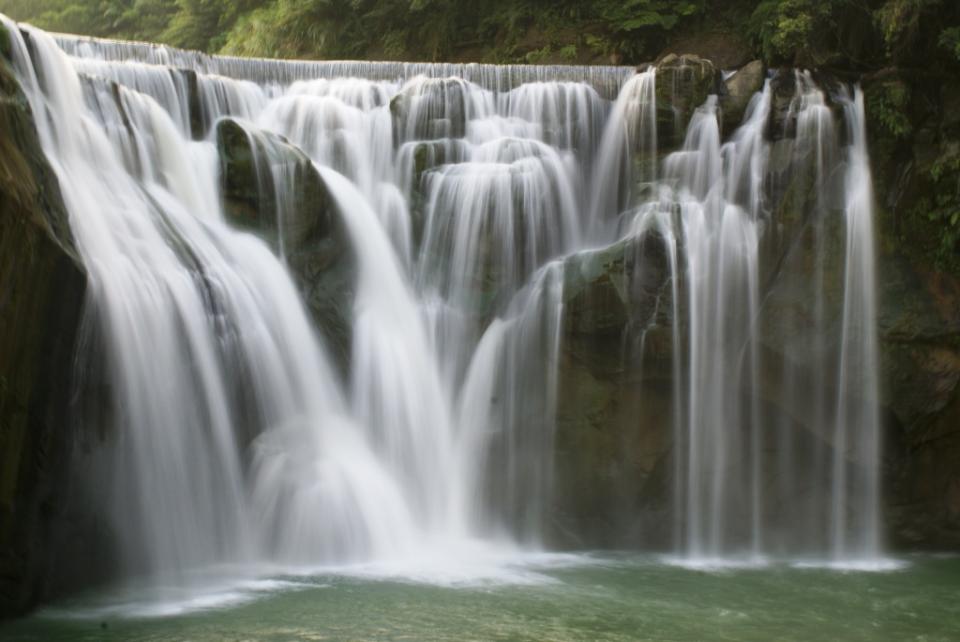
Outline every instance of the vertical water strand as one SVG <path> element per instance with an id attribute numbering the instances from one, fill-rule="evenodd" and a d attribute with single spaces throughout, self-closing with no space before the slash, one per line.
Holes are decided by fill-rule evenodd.
<path id="1" fill-rule="evenodd" d="M 632 77 L 622 88 L 609 117 L 598 148 L 597 157 L 589 185 L 589 201 L 586 237 L 590 242 L 608 242 L 617 236 L 618 228 L 616 217 L 630 204 L 634 173 L 633 160 L 636 154 L 640 155 L 641 165 L 646 168 L 642 179 L 653 182 L 657 177 L 656 156 L 657 143 L 656 134 L 656 69 L 652 67 Z"/>
<path id="2" fill-rule="evenodd" d="M 520 293 L 511 307 L 516 321 L 505 352 L 504 372 L 512 373 L 505 378 L 512 390 L 521 393 L 515 397 L 516 405 L 506 408 L 505 424 L 510 432 L 510 476 L 516 480 L 509 493 L 507 514 L 514 516 L 514 531 L 528 547 L 537 548 L 542 546 L 542 530 L 547 518 L 547 510 L 552 499 L 554 438 L 556 421 L 560 346 L 563 314 L 563 271 L 560 262 L 552 262 L 540 271 L 529 290 Z"/>
<path id="3" fill-rule="evenodd" d="M 454 436 L 451 413 L 423 321 L 390 243 L 373 210 L 354 185 L 343 176 L 326 167 L 318 167 L 343 216 L 360 261 L 360 281 L 355 308 L 352 389 L 354 412 L 368 431 L 370 443 L 379 451 L 413 503 L 412 512 L 428 532 L 454 536 L 464 535 L 467 521 L 463 486 L 453 466 Z"/>
<path id="4" fill-rule="evenodd" d="M 759 229 L 764 211 L 763 195 L 768 149 L 763 137 L 770 106 L 770 87 L 753 98 L 744 123 L 727 144 L 720 144 L 715 95 L 696 111 L 690 123 L 683 149 L 667 156 L 659 198 L 678 211 L 683 241 L 686 334 L 685 377 L 682 412 L 675 411 L 675 502 L 684 507 L 685 523 L 675 525 L 686 533 L 682 549 L 691 561 L 716 559 L 742 550 L 744 544 L 756 560 L 763 552 L 762 426 L 759 408 L 759 355 L 757 322 L 759 314 Z M 750 401 L 742 400 L 744 390 L 749 391 Z"/>
<path id="5" fill-rule="evenodd" d="M 763 479 L 762 456 L 765 445 L 764 432 L 759 405 L 761 396 L 759 341 L 760 329 L 757 325 L 760 305 L 759 262 L 757 229 L 765 212 L 763 191 L 769 159 L 769 147 L 763 136 L 771 109 L 772 93 L 768 79 L 760 93 L 752 98 L 745 114 L 744 123 L 735 133 L 731 142 L 724 145 L 726 168 L 726 190 L 729 198 L 740 205 L 752 224 L 748 227 L 748 235 L 754 236 L 745 242 L 748 249 L 746 262 L 749 320 L 750 325 L 747 349 L 749 362 L 749 386 L 752 391 L 749 414 L 750 440 L 749 470 L 751 541 L 752 556 L 759 561 L 764 551 L 763 524 Z"/>
<path id="6" fill-rule="evenodd" d="M 866 143 L 866 130 L 862 90 L 856 86 L 852 96 L 844 99 L 844 113 L 851 137 L 845 179 L 846 252 L 842 336 L 838 381 L 840 385 L 834 448 L 834 458 L 832 551 L 836 560 L 852 557 L 869 561 L 878 557 L 880 552 L 879 523 L 879 468 L 880 446 L 878 365 L 876 319 L 876 293 L 873 218 L 873 189 Z"/>
<path id="7" fill-rule="evenodd" d="M 814 253 L 813 281 L 807 286 L 813 302 L 813 324 L 815 329 L 812 350 L 815 359 L 833 361 L 828 355 L 826 338 L 829 331 L 826 296 L 831 284 L 828 278 L 828 262 L 833 260 L 828 251 L 828 241 L 840 226 L 832 213 L 838 198 L 838 188 L 843 189 L 832 176 L 837 170 L 836 132 L 833 114 L 826 103 L 826 96 L 815 84 L 809 72 L 795 73 L 798 95 L 794 100 L 797 104 L 797 128 L 794 166 L 798 175 L 807 174 L 815 189 L 810 223 Z M 825 496 L 830 492 L 824 481 L 828 456 L 828 426 L 834 422 L 827 400 L 827 383 L 812 386 L 812 404 L 811 423 L 820 433 L 812 453 L 811 482 L 816 494 Z M 822 503 L 807 508 L 808 537 L 813 541 L 825 542 L 826 517 Z M 795 465 L 791 460 L 789 472 L 795 475 L 792 469 Z"/>

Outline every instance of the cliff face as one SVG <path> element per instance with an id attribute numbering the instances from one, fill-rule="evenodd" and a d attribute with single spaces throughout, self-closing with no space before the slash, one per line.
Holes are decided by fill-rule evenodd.
<path id="1" fill-rule="evenodd" d="M 896 549 L 953 550 L 960 546 L 960 310 L 960 284 L 955 267 L 960 254 L 948 223 L 939 213 L 945 206 L 937 194 L 957 195 L 956 163 L 960 155 L 957 96 L 952 84 L 889 69 L 864 83 L 876 202 L 880 356 L 884 445 L 883 492 L 887 542 Z M 639 299 L 627 297 L 634 268 L 619 245 L 568 260 L 567 273 L 588 274 L 568 296 L 559 392 L 554 540 L 567 546 L 671 546 L 673 441 L 673 349 L 671 341 L 670 287 L 647 290 Z M 765 239 L 761 264 L 764 283 L 760 322 L 763 338 L 761 412 L 773 412 L 784 385 L 807 388 L 813 380 L 830 374 L 812 366 L 793 382 L 782 381 L 782 364 L 798 357 L 782 346 L 811 344 L 803 327 L 790 322 L 812 304 L 802 284 L 811 282 L 818 265 L 802 214 L 810 186 L 790 184 L 780 193 L 777 217 L 788 224 Z M 842 230 L 828 230 L 826 259 L 818 267 L 835 281 L 844 266 L 833 259 L 842 256 Z M 752 62 L 727 80 L 720 104 L 733 106 L 745 77 L 757 75 Z M 790 88 L 775 84 L 772 120 L 788 118 Z M 816 423 L 793 409 L 800 439 L 817 439 Z M 842 300 L 829 289 L 825 292 L 826 317 L 839 317 Z M 891 84 L 911 96 L 891 116 Z M 803 500 L 797 497 L 772 500 L 768 510 L 776 514 L 778 503 Z M 839 329 L 825 339 L 830 346 L 839 342 Z M 889 126 L 893 118 L 903 119 L 895 132 Z M 659 309 L 659 318 L 649 318 L 648 309 Z M 657 99 L 668 104 L 673 97 L 664 93 Z M 786 142 L 774 142 L 773 155 Z M 773 122 L 774 139 L 781 127 Z M 675 55 L 663 59 L 673 66 Z"/>
<path id="2" fill-rule="evenodd" d="M 879 219 L 880 295 L 879 325 L 883 360 L 884 396 L 888 427 L 888 452 L 887 509 L 892 544 L 907 548 L 955 549 L 960 546 L 960 287 L 960 233 L 960 86 L 949 76 L 890 67 L 864 79 Z"/>
<path id="3" fill-rule="evenodd" d="M 72 442 L 68 408 L 75 341 L 81 324 L 86 278 L 71 242 L 66 213 L 56 179 L 43 154 L 27 100 L 10 71 L 7 32 L 0 25 L 0 617 L 21 612 L 33 605 L 44 591 L 50 555 L 51 526 L 62 508 L 64 472 Z"/>

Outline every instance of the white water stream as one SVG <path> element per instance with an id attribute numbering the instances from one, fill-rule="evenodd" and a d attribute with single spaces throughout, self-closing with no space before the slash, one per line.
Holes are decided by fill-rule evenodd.
<path id="1" fill-rule="evenodd" d="M 266 562 L 301 565 L 438 560 L 449 567 L 494 552 L 540 547 L 552 500 L 554 428 L 562 331 L 564 256 L 627 236 L 659 233 L 669 248 L 673 308 L 673 489 L 675 550 L 691 561 L 797 553 L 860 561 L 880 556 L 879 433 L 872 196 L 860 90 L 832 98 L 844 113 L 837 117 L 808 75 L 796 75 L 795 134 L 786 153 L 769 141 L 771 85 L 755 96 L 741 128 L 722 141 L 713 96 L 694 114 L 682 149 L 657 159 L 655 72 L 624 69 L 281 62 L 212 58 L 158 47 L 53 36 L 3 21 L 12 34 L 15 69 L 31 104 L 45 153 L 60 181 L 76 242 L 89 273 L 91 303 L 103 337 L 116 413 L 102 460 L 108 463 L 102 500 L 131 573 L 177 573 L 202 565 Z M 342 219 L 358 265 L 349 379 L 342 380 L 313 326 L 283 260 L 258 238 L 230 227 L 223 208 L 214 125 L 229 115 L 251 130 L 280 134 L 311 158 Z M 810 213 L 815 239 L 838 225 L 845 240 L 841 337 L 829 375 L 797 399 L 780 399 L 780 422 L 761 409 L 761 308 L 764 304 L 763 243 L 784 226 L 768 203 L 776 177 L 808 170 L 818 194 Z M 810 482 L 810 506 L 797 508 L 794 537 L 767 514 L 771 443 L 781 455 L 778 484 L 792 491 Z M 799 404 L 811 407 L 820 440 L 813 456 L 798 467 L 788 417 Z M 819 282 L 812 283 L 811 317 L 821 337 L 829 331 Z M 785 361 L 785 382 L 799 370 Z"/>

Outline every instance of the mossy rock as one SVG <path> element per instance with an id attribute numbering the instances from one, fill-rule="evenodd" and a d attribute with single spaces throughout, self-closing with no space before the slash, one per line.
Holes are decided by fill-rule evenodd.
<path id="1" fill-rule="evenodd" d="M 669 263 L 665 242 L 658 233 L 647 233 L 637 238 L 628 238 L 601 249 L 584 251 L 568 257 L 564 262 L 565 331 L 574 334 L 596 335 L 621 334 L 631 325 L 647 326 L 653 321 L 669 278 Z"/>
<path id="2" fill-rule="evenodd" d="M 204 138 L 208 130 L 213 124 L 209 122 L 201 101 L 198 76 L 196 71 L 189 69 L 171 69 L 170 73 L 175 76 L 180 75 L 185 78 L 188 91 L 188 110 L 192 137 L 196 140 L 200 140 Z"/>
<path id="3" fill-rule="evenodd" d="M 556 448 L 556 486 L 549 537 L 554 545 L 568 547 L 663 546 L 669 535 L 662 518 L 667 495 L 672 426 L 672 303 L 666 242 L 658 233 L 648 232 L 638 237 L 625 239 L 604 248 L 578 253 L 564 260 L 564 333 L 559 371 Z"/>
<path id="4" fill-rule="evenodd" d="M 253 136 L 239 123 L 231 119 L 223 119 L 217 124 L 216 138 L 220 161 L 221 185 L 225 201 L 225 210 L 229 220 L 236 226 L 255 231 L 277 231 L 277 215 L 272 181 L 264 181 L 267 172 L 258 172 L 258 153 L 263 154 L 255 145 Z"/>
<path id="5" fill-rule="evenodd" d="M 420 140 L 450 138 L 462 138 L 466 133 L 467 113 L 467 99 L 464 81 L 451 78 L 427 79 L 409 85 L 391 99 L 389 107 L 392 119 L 395 146 L 409 140 Z"/>
<path id="6" fill-rule="evenodd" d="M 283 252 L 315 322 L 324 336 L 338 364 L 344 372 L 348 369 L 352 332 L 352 307 L 356 284 L 356 262 L 342 216 L 350 214 L 339 212 L 326 184 L 307 155 L 284 138 L 267 132 L 251 131 L 232 119 L 223 119 L 217 123 L 216 137 L 221 163 L 221 179 L 227 217 L 233 225 L 256 234 L 268 242 L 278 254 Z M 291 198 L 284 211 L 278 211 L 278 194 Z M 275 185 L 274 169 L 287 179 L 284 185 Z"/>
<path id="7" fill-rule="evenodd" d="M 9 61 L 12 59 L 12 46 L 11 37 L 8 31 L 4 25 L 0 22 L 0 55 L 4 60 Z"/>
<path id="8" fill-rule="evenodd" d="M 710 61 L 695 55 L 683 55 L 669 54 L 660 60 L 656 66 L 657 73 L 656 86 L 658 133 L 658 143 L 660 147 L 675 148 L 683 142 L 687 126 L 695 110 L 703 104 L 709 95 L 719 93 L 721 84 L 721 74 Z"/>
<path id="9" fill-rule="evenodd" d="M 57 569 L 63 581 L 56 586 L 53 582 L 55 556 L 52 543 L 55 529 L 64 508 L 68 468 L 76 435 L 70 430 L 72 382 L 75 348 L 83 314 L 87 275 L 76 254 L 58 181 L 43 152 L 28 103 L 5 60 L 0 59 L 0 296 L 0 430 L 0 618 L 21 613 L 55 591 L 66 588 L 68 579 Z"/>
<path id="10" fill-rule="evenodd" d="M 722 122 L 724 134 L 728 136 L 742 123 L 748 106 L 754 95 L 763 89 L 766 69 L 764 63 L 760 60 L 754 60 L 738 70 L 724 82 L 724 90 L 720 100 L 722 111 Z"/>

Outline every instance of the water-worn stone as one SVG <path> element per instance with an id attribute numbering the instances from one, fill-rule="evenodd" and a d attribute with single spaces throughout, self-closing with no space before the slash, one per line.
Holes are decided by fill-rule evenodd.
<path id="1" fill-rule="evenodd" d="M 395 145 L 405 141 L 446 138 L 460 138 L 465 136 L 467 117 L 466 106 L 465 81 L 452 78 L 444 79 L 426 79 L 410 84 L 402 91 L 392 98 L 389 107 L 392 116 L 394 139 Z"/>
<path id="2" fill-rule="evenodd" d="M 341 216 L 349 214 L 339 212 L 325 183 L 314 165 L 304 152 L 281 137 L 267 132 L 251 132 L 232 119 L 223 119 L 218 123 L 216 135 L 221 164 L 221 178 L 227 216 L 233 224 L 261 236 L 278 252 L 283 252 L 311 313 L 338 364 L 346 371 L 351 346 L 352 308 L 356 284 L 355 259 Z M 277 175 L 287 179 L 283 185 L 276 185 L 273 169 L 279 169 Z M 278 195 L 290 198 L 285 207 L 278 207 Z"/>
<path id="3" fill-rule="evenodd" d="M 648 233 L 638 238 L 628 238 L 601 249 L 584 251 L 567 258 L 564 263 L 564 286 L 565 328 L 568 333 L 598 335 L 614 333 L 619 336 L 626 326 L 645 327 L 654 322 L 669 275 L 669 264 L 665 244 L 660 234 Z"/>
<path id="4" fill-rule="evenodd" d="M 720 100 L 723 130 L 725 134 L 731 133 L 741 124 L 748 106 L 753 96 L 758 92 L 762 90 L 765 78 L 765 66 L 761 60 L 754 60 L 738 70 L 724 82 L 724 91 L 721 95 Z"/>
<path id="5" fill-rule="evenodd" d="M 899 253 L 885 255 L 880 265 L 881 306 L 878 319 L 881 343 L 883 396 L 889 430 L 889 441 L 886 460 L 889 479 L 886 505 L 889 513 L 890 537 L 895 545 L 913 548 L 953 549 L 960 546 L 960 511 L 956 491 L 960 486 L 960 469 L 956 464 L 960 455 L 960 279 L 942 272 L 920 271 Z"/>
<path id="6" fill-rule="evenodd" d="M 709 95 L 719 93 L 721 82 L 721 73 L 710 61 L 695 55 L 683 55 L 669 54 L 656 63 L 657 135 L 658 146 L 662 149 L 676 149 L 683 141 L 687 126 L 695 110 L 704 103 Z"/>
<path id="7" fill-rule="evenodd" d="M 670 440 L 672 292 L 666 246 L 660 234 L 648 233 L 638 238 L 619 241 L 605 248 L 582 252 L 567 258 L 564 263 L 564 332 L 560 362 L 555 455 L 556 487 L 549 536 L 556 545 L 568 547 L 660 545 L 667 534 L 660 522 L 663 493 L 659 492 L 668 466 Z"/>
<path id="8" fill-rule="evenodd" d="M 64 483 L 72 442 L 68 409 L 75 342 L 81 325 L 86 277 L 74 248 L 59 184 L 41 149 L 30 108 L 6 61 L 0 58 L 0 618 L 24 612 L 59 586 L 53 584 L 51 538 L 63 507 Z M 9 53 L 9 36 L 0 25 L 0 40 L 5 58 Z"/>

